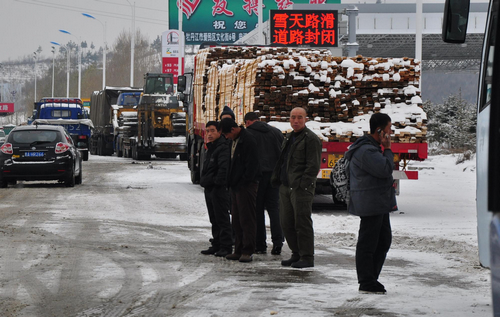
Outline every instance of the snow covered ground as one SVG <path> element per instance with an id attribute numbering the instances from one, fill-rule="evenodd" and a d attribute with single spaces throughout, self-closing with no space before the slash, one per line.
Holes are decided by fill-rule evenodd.
<path id="1" fill-rule="evenodd" d="M 388 292 L 385 296 L 359 294 L 354 263 L 354 255 L 359 219 L 342 211 L 323 211 L 313 213 L 316 244 L 316 266 L 310 271 L 313 277 L 316 273 L 326 279 L 324 283 L 309 283 L 305 277 L 302 282 L 289 283 L 286 289 L 268 291 L 273 308 L 248 316 L 263 316 L 276 314 L 287 316 L 424 316 L 432 315 L 447 316 L 492 316 L 489 270 L 480 266 L 478 258 L 475 203 L 475 160 L 456 165 L 456 155 L 430 156 L 425 162 L 414 162 L 411 166 L 419 170 L 419 181 L 407 180 L 401 182 L 401 194 L 398 198 L 399 211 L 392 214 L 393 244 L 380 278 Z M 165 176 L 171 168 L 158 161 L 152 163 L 152 169 L 144 171 L 140 176 L 128 172 L 115 178 L 122 184 L 127 183 L 146 186 L 153 195 L 155 186 L 145 185 L 157 182 L 174 182 L 180 185 L 169 194 L 170 199 L 165 208 L 179 210 L 174 213 L 157 213 L 154 218 L 147 219 L 138 214 L 140 222 L 164 223 L 170 226 L 195 227 L 204 227 L 207 241 L 210 236 L 209 224 L 201 188 L 190 184 L 189 175 L 184 163 L 179 162 L 174 175 Z M 230 313 L 230 309 L 221 306 L 247 302 L 252 290 L 242 290 L 240 284 L 235 285 L 235 280 L 229 278 L 215 284 L 202 300 L 209 316 L 211 312 Z M 271 255 L 255 255 L 252 267 L 276 270 L 291 270 L 280 266 Z M 241 291 L 241 297 L 223 293 L 226 289 L 232 293 Z M 283 258 L 289 257 L 289 250 L 285 245 Z M 188 189 L 191 199 L 182 198 Z"/>

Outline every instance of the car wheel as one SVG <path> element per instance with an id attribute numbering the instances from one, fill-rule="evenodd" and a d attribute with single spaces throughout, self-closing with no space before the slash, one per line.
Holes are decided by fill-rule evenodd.
<path id="1" fill-rule="evenodd" d="M 80 163 L 79 173 L 75 178 L 75 184 L 79 185 L 82 184 L 82 165 L 80 161 Z"/>
<path id="2" fill-rule="evenodd" d="M 7 188 L 8 186 L 8 181 L 4 180 L 1 178 L 0 179 L 0 188 Z"/>
<path id="3" fill-rule="evenodd" d="M 66 187 L 74 187 L 75 185 L 75 180 L 74 167 L 71 171 L 70 175 L 68 175 L 68 176 L 64 182 Z"/>

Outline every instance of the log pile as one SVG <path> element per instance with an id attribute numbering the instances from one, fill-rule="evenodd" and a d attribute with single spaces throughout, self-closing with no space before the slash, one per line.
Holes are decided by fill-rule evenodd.
<path id="1" fill-rule="evenodd" d="M 208 121 L 217 119 L 224 106 L 229 106 L 235 113 L 237 122 L 242 123 L 244 114 L 250 111 L 256 112 L 264 122 L 288 122 L 291 109 L 298 106 L 305 108 L 317 132 L 325 140 L 337 142 L 351 142 L 361 135 L 368 133 L 369 129 L 367 123 L 372 113 L 383 112 L 391 116 L 394 128 L 393 142 L 414 143 L 426 142 L 426 115 L 422 108 L 419 86 L 420 67 L 419 62 L 411 58 L 372 58 L 361 56 L 351 58 L 332 56 L 328 50 L 242 47 L 206 48 L 199 52 L 196 59 L 194 90 L 194 99 L 198 110 L 197 117 Z"/>

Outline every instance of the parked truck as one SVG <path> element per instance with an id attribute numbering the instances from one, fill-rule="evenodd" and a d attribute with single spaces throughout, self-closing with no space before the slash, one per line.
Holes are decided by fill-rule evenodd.
<path id="1" fill-rule="evenodd" d="M 316 192 L 320 194 L 332 194 L 335 201 L 335 191 L 329 181 L 332 168 L 357 138 L 369 132 L 369 118 L 373 112 L 384 112 L 391 116 L 393 124 L 392 149 L 395 154 L 395 166 L 394 177 L 399 188 L 399 179 L 418 179 L 418 172 L 405 170 L 409 160 L 425 160 L 427 156 L 426 125 L 427 117 L 422 108 L 419 86 L 420 65 L 417 60 L 406 58 L 370 58 L 359 56 L 352 58 L 332 56 L 329 51 L 322 50 L 260 47 L 211 47 L 199 51 L 195 58 L 194 80 L 192 86 L 192 100 L 189 104 L 188 163 L 193 184 L 199 182 L 205 150 L 205 124 L 212 120 L 218 120 L 224 106 L 229 106 L 235 114 L 237 123 L 243 124 L 244 115 L 250 111 L 256 112 L 261 119 L 285 132 L 290 132 L 289 113 L 293 107 L 301 106 L 306 109 L 309 121 L 305 124 L 322 140 L 321 170 L 318 174 Z M 188 79 L 181 76 L 179 90 L 183 90 L 184 82 L 189 87 Z"/>
<path id="2" fill-rule="evenodd" d="M 114 146 L 114 151 L 118 157 L 131 157 L 130 139 L 137 136 L 137 107 L 139 103 L 142 92 L 123 92 L 118 96 L 116 105 L 113 105 L 113 116 Z"/>
<path id="3" fill-rule="evenodd" d="M 101 155 L 111 155 L 116 152 L 118 156 L 130 157 L 137 160 L 150 159 L 152 154 L 160 158 L 174 158 L 179 155 L 181 160 L 187 160 L 186 131 L 186 123 L 187 117 L 182 102 L 180 104 L 174 92 L 173 74 L 147 73 L 144 77 L 144 88 L 109 88 L 93 93 L 91 100 L 91 117 L 96 119 L 97 124 L 92 140 L 91 153 Z"/>
<path id="4" fill-rule="evenodd" d="M 185 109 L 182 102 L 179 102 L 177 97 L 174 92 L 173 74 L 155 73 L 147 73 L 144 77 L 144 91 L 137 106 L 137 135 L 130 138 L 131 157 L 139 160 L 148 159 L 153 155 L 162 158 L 174 158 L 179 155 L 181 160 L 187 160 L 186 127 L 186 122 L 187 118 Z"/>
<path id="5" fill-rule="evenodd" d="M 88 112 L 83 106 L 81 99 L 77 98 L 42 98 L 40 101 L 35 103 L 32 117 L 28 119 L 28 124 L 38 124 L 59 125 L 64 126 L 72 138 L 74 143 L 82 154 L 83 161 L 87 161 L 89 157 L 89 141 L 91 136 L 93 125 L 92 121 L 89 119 Z"/>
<path id="6" fill-rule="evenodd" d="M 126 93 L 142 92 L 142 88 L 124 87 L 106 87 L 105 89 L 98 91 L 94 91 L 90 99 L 90 117 L 94 125 L 94 129 L 89 143 L 90 153 L 93 155 L 99 155 L 106 156 L 113 155 L 114 151 L 115 134 L 113 122 L 115 106 L 121 93 Z"/>

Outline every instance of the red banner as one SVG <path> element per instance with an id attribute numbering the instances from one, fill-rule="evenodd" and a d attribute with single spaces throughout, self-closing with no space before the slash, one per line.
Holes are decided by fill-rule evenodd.
<path id="1" fill-rule="evenodd" d="M 177 84 L 178 71 L 179 67 L 178 62 L 178 57 L 163 57 L 162 73 L 172 73 L 174 76 L 174 84 Z M 182 71 L 181 74 L 185 73 L 184 72 L 184 58 L 181 58 L 182 67 Z"/>
<path id="2" fill-rule="evenodd" d="M 0 103 L 0 113 L 14 113 L 14 103 Z"/>

